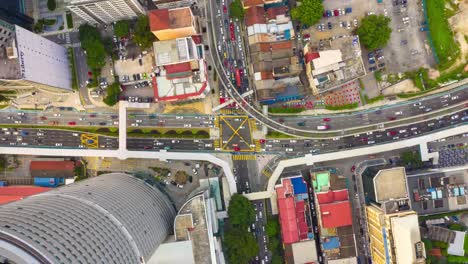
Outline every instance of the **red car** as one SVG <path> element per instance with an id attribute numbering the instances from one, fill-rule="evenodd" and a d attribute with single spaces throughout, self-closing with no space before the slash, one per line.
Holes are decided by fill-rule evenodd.
<path id="1" fill-rule="evenodd" d="M 323 121 L 326 122 L 330 122 L 331 120 L 331 118 L 323 118 Z"/>
<path id="2" fill-rule="evenodd" d="M 263 144 L 267 141 L 265 139 L 261 139 L 258 141 L 262 144 Z"/>
<path id="3" fill-rule="evenodd" d="M 240 147 L 236 146 L 235 148 L 234 146 L 234 151 L 240 151 Z"/>
<path id="4" fill-rule="evenodd" d="M 368 140 L 368 138 L 361 138 L 359 139 L 363 142 L 367 142 Z"/>
<path id="5" fill-rule="evenodd" d="M 387 134 L 388 136 L 392 136 L 397 135 L 398 132 L 396 131 L 391 131 L 387 132 Z"/>
<path id="6" fill-rule="evenodd" d="M 334 15 L 335 16 L 339 16 L 339 10 L 335 10 L 333 11 Z"/>
<path id="7" fill-rule="evenodd" d="M 43 120 L 47 120 L 47 117 L 43 116 L 41 116 L 40 119 Z"/>
<path id="8" fill-rule="evenodd" d="M 227 13 L 227 8 L 224 4 L 223 6 L 223 12 L 226 13 Z"/>
<path id="9" fill-rule="evenodd" d="M 351 168 L 351 172 L 354 172 L 356 168 L 356 166 L 354 164 Z"/>
<path id="10" fill-rule="evenodd" d="M 90 118 L 95 118 L 97 116 L 94 114 L 89 115 Z"/>
<path id="11" fill-rule="evenodd" d="M 92 72 L 90 71 L 88 71 L 88 76 L 92 76 Z"/>
<path id="12" fill-rule="evenodd" d="M 303 37 L 304 40 L 306 40 L 310 39 L 310 34 L 304 34 Z"/>
<path id="13" fill-rule="evenodd" d="M 151 149 L 153 147 L 151 146 L 144 146 L 144 149 Z"/>
<path id="14" fill-rule="evenodd" d="M 397 117 L 388 117 L 388 120 L 392 121 L 397 119 L 395 118 Z"/>
<path id="15" fill-rule="evenodd" d="M 68 125 L 76 125 L 76 122 L 72 121 L 73 122 L 68 122 Z"/>
<path id="16" fill-rule="evenodd" d="M 230 37 L 232 41 L 235 41 L 235 28 L 233 23 L 231 21 L 230 26 Z"/>

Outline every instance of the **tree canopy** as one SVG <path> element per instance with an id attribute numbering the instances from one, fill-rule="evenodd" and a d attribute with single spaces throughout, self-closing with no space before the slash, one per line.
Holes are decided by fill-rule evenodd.
<path id="1" fill-rule="evenodd" d="M 324 9 L 321 1 L 319 0 L 302 0 L 300 5 L 299 5 L 291 10 L 291 14 L 292 18 L 297 20 L 306 25 L 310 26 L 315 24 L 320 20 L 323 15 Z"/>
<path id="2" fill-rule="evenodd" d="M 121 37 L 127 36 L 129 33 L 130 24 L 129 21 L 125 20 L 117 21 L 114 27 L 114 34 L 118 37 L 120 38 Z"/>
<path id="3" fill-rule="evenodd" d="M 238 228 L 246 230 L 255 220 L 255 211 L 251 203 L 247 198 L 242 195 L 238 194 L 234 194 L 231 198 L 229 205 L 228 211 L 228 215 L 230 223 L 235 227 L 240 227 Z"/>
<path id="4" fill-rule="evenodd" d="M 149 20 L 147 16 L 142 15 L 138 17 L 135 27 L 134 32 L 135 30 L 133 39 L 135 43 L 136 43 L 143 48 L 147 48 L 151 47 L 153 43 L 156 39 L 154 35 L 150 30 L 149 24 Z"/>
<path id="5" fill-rule="evenodd" d="M 110 106 L 112 106 L 116 104 L 119 100 L 120 90 L 120 85 L 118 82 L 114 82 L 114 83 L 108 86 L 107 89 L 107 95 L 103 100 L 104 103 Z"/>
<path id="6" fill-rule="evenodd" d="M 56 9 L 57 5 L 55 0 L 48 0 L 47 2 L 47 6 L 50 11 L 54 11 Z"/>
<path id="7" fill-rule="evenodd" d="M 79 27 L 79 38 L 81 43 L 81 47 L 86 51 L 87 61 L 88 67 L 92 69 L 98 69 L 102 68 L 105 64 L 106 54 L 106 50 L 101 39 L 100 33 L 96 28 L 88 24 L 84 24 Z"/>
<path id="8" fill-rule="evenodd" d="M 372 50 L 383 47 L 388 43 L 392 30 L 389 26 L 391 19 L 382 15 L 369 15 L 362 19 L 361 24 L 357 29 L 357 33 L 359 36 L 360 41 L 368 50 Z"/>
<path id="9" fill-rule="evenodd" d="M 240 20 L 244 18 L 245 12 L 245 10 L 241 1 L 239 0 L 234 0 L 229 6 L 229 11 L 230 15 L 232 18 L 236 18 Z"/>
<path id="10" fill-rule="evenodd" d="M 259 249 L 258 245 L 252 233 L 247 232 L 247 230 L 243 230 L 233 227 L 231 227 L 226 230 L 224 237 L 224 247 L 226 254 L 227 259 L 229 264 L 241 264 L 250 263 L 248 262 L 257 255 L 258 255 Z"/>

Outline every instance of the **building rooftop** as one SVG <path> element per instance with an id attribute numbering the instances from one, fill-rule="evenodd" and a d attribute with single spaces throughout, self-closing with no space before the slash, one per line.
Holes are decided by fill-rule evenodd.
<path id="1" fill-rule="evenodd" d="M 30 166 L 30 172 L 32 177 L 51 178 L 74 178 L 74 169 L 75 165 L 73 161 L 31 161 Z"/>
<path id="2" fill-rule="evenodd" d="M 264 0 L 243 0 L 243 4 L 244 8 L 246 8 L 256 6 L 263 6 L 264 4 Z"/>
<path id="3" fill-rule="evenodd" d="M 160 66 L 164 65 L 177 63 L 191 60 L 198 59 L 198 54 L 196 49 L 196 45 L 191 37 L 185 37 L 169 40 L 161 41 L 157 41 L 153 43 L 153 49 L 155 54 L 155 58 L 156 66 Z"/>
<path id="4" fill-rule="evenodd" d="M 186 241 L 180 241 L 168 243 L 164 243 L 159 246 L 155 252 L 151 257 L 146 263 L 149 264 L 167 264 L 176 263 L 193 264 L 197 263 L 194 258 L 193 251 L 193 246 L 192 241 L 188 240 Z"/>
<path id="5" fill-rule="evenodd" d="M 184 8 L 166 9 L 156 9 L 148 11 L 149 22 L 151 31 L 157 31 L 169 29 L 174 29 L 188 27 L 192 25 L 192 13 L 189 7 L 182 7 Z"/>
<path id="6" fill-rule="evenodd" d="M 258 6 L 254 6 L 254 7 L 249 8 L 246 10 L 245 19 L 245 23 L 247 27 L 256 24 L 266 24 L 265 13 L 265 11 L 263 7 Z"/>
<path id="7" fill-rule="evenodd" d="M 399 199 L 408 198 L 407 188 L 406 181 L 406 175 L 404 167 L 395 168 L 380 170 L 377 174 L 373 179 L 376 199 L 376 201 L 380 203 L 392 199 Z"/>
<path id="8" fill-rule="evenodd" d="M 317 255 L 316 244 L 315 240 L 307 240 L 309 241 L 304 241 L 291 244 L 294 262 L 295 264 L 304 263 L 314 263 L 318 261 Z"/>
<path id="9" fill-rule="evenodd" d="M 330 186 L 330 173 L 327 171 L 323 171 L 325 172 L 321 172 L 312 174 L 312 183 L 314 187 L 315 190 L 320 192 L 327 191 L 329 191 L 328 190 Z"/>
<path id="10" fill-rule="evenodd" d="M 0 187 L 0 205 L 5 204 L 9 202 L 20 200 L 26 197 L 44 192 L 51 190 L 51 188 L 40 187 L 36 186 L 7 186 L 3 187 Z"/>
<path id="11" fill-rule="evenodd" d="M 351 205 L 349 201 L 341 201 L 343 202 L 338 202 L 327 204 L 320 204 L 320 211 L 322 222 L 322 226 L 325 228 L 333 228 L 343 226 L 347 226 L 352 225 Z"/>
<path id="12" fill-rule="evenodd" d="M 391 217 L 392 233 L 395 247 L 396 263 L 415 263 L 417 259 L 421 258 L 420 254 L 417 250 L 417 244 L 419 243 L 419 248 L 421 251 L 424 246 L 421 242 L 421 238 L 419 229 L 418 216 L 416 213 L 397 217 Z"/>

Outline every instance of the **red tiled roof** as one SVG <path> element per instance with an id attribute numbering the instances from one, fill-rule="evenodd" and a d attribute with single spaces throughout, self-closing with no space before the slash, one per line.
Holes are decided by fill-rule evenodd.
<path id="1" fill-rule="evenodd" d="M 270 51 L 270 44 L 268 43 L 259 43 L 260 51 L 264 52 L 266 51 Z"/>
<path id="2" fill-rule="evenodd" d="M 64 170 L 73 171 L 74 167 L 74 162 L 72 161 L 31 161 L 30 166 L 30 170 Z"/>
<path id="3" fill-rule="evenodd" d="M 317 52 L 307 52 L 305 55 L 305 59 L 306 63 L 308 63 L 314 59 L 321 57 L 319 56 L 321 55 Z"/>
<path id="4" fill-rule="evenodd" d="M 322 222 L 322 226 L 325 228 L 333 228 L 352 225 L 351 207 L 349 201 L 343 201 L 345 202 L 340 202 L 320 205 L 320 211 Z"/>
<path id="5" fill-rule="evenodd" d="M 279 7 L 273 7 L 266 10 L 267 15 L 268 19 L 276 19 L 276 16 L 284 14 L 288 11 L 288 7 L 286 6 L 281 6 Z"/>
<path id="6" fill-rule="evenodd" d="M 245 20 L 246 26 L 251 26 L 255 24 L 264 24 L 266 23 L 265 16 L 265 12 L 263 7 L 258 6 L 254 6 L 247 9 L 245 16 Z"/>
<path id="7" fill-rule="evenodd" d="M 279 42 L 271 43 L 271 48 L 272 50 L 285 49 L 290 49 L 292 46 L 292 41 L 288 40 L 290 41 L 283 41 Z"/>
<path id="8" fill-rule="evenodd" d="M 187 72 L 191 71 L 191 66 L 190 62 L 182 62 L 184 63 L 180 63 L 167 65 L 164 66 L 165 69 L 167 74 L 171 74 L 178 73 Z"/>
<path id="9" fill-rule="evenodd" d="M 294 205 L 294 199 L 295 198 L 291 197 L 286 198 L 278 199 L 278 206 L 280 218 L 282 234 L 283 239 L 283 243 L 288 244 L 293 243 L 299 241 L 299 237 L 298 228 L 296 221 L 296 217 Z"/>
<path id="10" fill-rule="evenodd" d="M 264 1 L 262 0 L 244 0 L 243 3 L 244 8 L 247 8 L 253 6 L 263 5 L 264 3 Z"/>
<path id="11" fill-rule="evenodd" d="M 150 31 L 157 31 L 167 29 L 169 29 L 170 25 L 169 14 L 169 9 L 155 9 L 147 12 L 150 26 Z"/>
<path id="12" fill-rule="evenodd" d="M 0 187 L 0 204 L 4 204 L 10 202 L 19 200 L 25 197 L 44 192 L 50 190 L 51 188 L 40 187 L 34 186 L 8 186 L 4 187 Z"/>
<path id="13" fill-rule="evenodd" d="M 344 190 L 334 191 L 330 190 L 329 192 L 323 193 L 317 193 L 317 199 L 319 204 L 325 204 L 332 203 L 338 201 L 344 201 L 348 200 L 348 192 L 345 188 Z"/>
<path id="14" fill-rule="evenodd" d="M 273 75 L 272 72 L 261 72 L 261 78 L 262 80 L 273 79 Z"/>

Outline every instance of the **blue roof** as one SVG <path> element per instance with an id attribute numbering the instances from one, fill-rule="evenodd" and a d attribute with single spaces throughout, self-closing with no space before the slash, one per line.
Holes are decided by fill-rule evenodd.
<path id="1" fill-rule="evenodd" d="M 339 241 L 338 237 L 329 237 L 322 243 L 324 250 L 330 250 L 335 248 L 339 248 Z"/>
<path id="2" fill-rule="evenodd" d="M 291 178 L 291 182 L 293 186 L 294 193 L 295 195 L 300 194 L 307 193 L 307 187 L 302 177 L 301 176 L 299 177 Z"/>
<path id="3" fill-rule="evenodd" d="M 284 31 L 284 35 L 285 39 L 290 40 L 291 38 L 291 33 L 289 29 Z"/>

